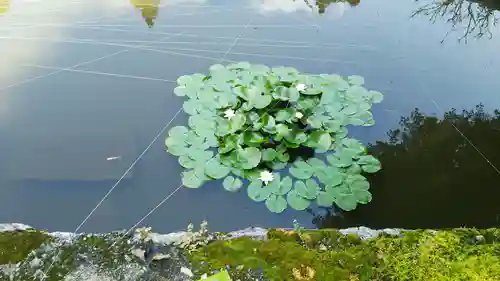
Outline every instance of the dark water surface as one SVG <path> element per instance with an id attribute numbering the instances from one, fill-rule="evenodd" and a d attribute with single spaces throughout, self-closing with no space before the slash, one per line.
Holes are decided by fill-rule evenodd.
<path id="1" fill-rule="evenodd" d="M 303 0 L 185 0 L 163 1 L 157 6 L 146 0 L 98 0 L 76 1 L 70 0 L 0 1 L 0 222 L 20 222 L 51 230 L 73 231 L 139 156 L 143 155 L 84 225 L 82 231 L 107 231 L 131 227 L 166 196 L 179 186 L 181 168 L 175 158 L 164 151 L 165 132 L 152 142 L 181 106 L 182 100 L 172 93 L 176 78 L 181 75 L 205 71 L 224 56 L 226 60 L 292 66 L 304 72 L 364 75 L 367 88 L 383 92 L 386 100 L 374 107 L 375 127 L 351 130 L 354 135 L 365 142 L 388 141 L 387 132 L 398 127 L 398 122 L 417 108 L 425 115 L 442 117 L 445 111 L 473 109 L 481 102 L 486 113 L 500 107 L 500 29 L 492 24 L 499 16 L 500 4 L 492 0 L 477 3 L 460 0 L 441 1 L 383 0 L 340 2 L 317 1 L 314 12 Z M 313 221 L 319 226 L 345 226 L 361 224 L 376 227 L 444 227 L 465 225 L 485 227 L 499 224 L 500 173 L 495 167 L 500 165 L 500 123 L 494 115 L 467 119 L 454 116 L 457 122 L 439 123 L 434 119 L 414 114 L 413 127 L 406 136 L 399 136 L 404 145 L 381 144 L 371 150 L 382 159 L 384 170 L 372 178 L 373 202 L 345 216 Z M 173 231 L 206 218 L 215 230 L 232 230 L 252 225 L 290 227 L 294 218 L 306 226 L 313 227 L 311 214 L 288 211 L 279 215 L 270 213 L 263 204 L 252 202 L 244 192 L 228 193 L 216 182 L 195 190 L 181 189 L 144 221 L 159 231 Z M 169 126 L 186 123 L 186 116 L 181 113 Z M 115 156 L 122 157 L 112 162 L 105 159 Z"/>

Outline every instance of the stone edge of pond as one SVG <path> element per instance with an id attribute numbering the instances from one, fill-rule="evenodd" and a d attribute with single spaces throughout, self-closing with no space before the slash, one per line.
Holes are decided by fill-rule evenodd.
<path id="1" fill-rule="evenodd" d="M 9 280 L 8 276 L 22 269 L 39 280 L 44 268 L 40 264 L 46 256 L 55 256 L 54 250 L 66 247 L 65 254 L 84 261 L 78 264 L 71 264 L 70 269 L 64 270 L 44 281 L 79 280 L 84 276 L 86 280 L 119 281 L 130 280 L 169 280 L 173 281 L 196 280 L 206 274 L 210 275 L 224 269 L 228 271 L 234 280 L 328 280 L 327 275 L 335 276 L 335 280 L 362 281 L 390 277 L 396 280 L 416 268 L 425 268 L 416 272 L 414 278 L 423 278 L 427 280 L 449 280 L 427 275 L 431 272 L 445 272 L 442 274 L 467 274 L 468 280 L 479 281 L 500 281 L 500 260 L 496 253 L 500 253 L 500 229 L 477 230 L 464 228 L 443 230 L 372 229 L 364 227 L 356 227 L 344 229 L 310 230 L 305 229 L 297 232 L 292 229 L 269 229 L 253 227 L 226 233 L 209 233 L 205 242 L 193 238 L 189 232 L 183 231 L 166 234 L 148 233 L 148 243 L 143 243 L 137 232 L 115 246 L 115 241 L 121 236 L 120 232 L 100 234 L 79 234 L 75 236 L 67 232 L 49 232 L 35 229 L 23 224 L 0 224 L 0 281 Z M 424 247 L 430 247 L 442 261 L 440 254 L 454 255 L 464 262 L 457 264 L 450 260 L 446 264 L 430 263 L 419 255 Z M 29 246 L 19 248 L 26 257 L 21 263 L 19 253 L 14 253 L 14 262 L 10 266 L 5 264 L 5 254 L 10 251 L 4 238 L 10 236 L 18 243 Z M 103 263 L 121 270 L 120 277 L 103 276 L 94 265 Z M 186 241 L 195 245 L 190 251 L 177 247 Z M 153 252 L 149 262 L 143 252 Z M 78 247 L 67 244 L 77 238 Z M 458 268 L 458 273 L 445 271 L 448 268 Z M 33 239 L 34 243 L 26 244 L 25 237 Z M 467 255 L 471 252 L 478 254 L 476 259 Z M 286 261 L 280 259 L 287 256 L 295 258 Z M 162 270 L 169 272 L 169 276 L 160 274 Z M 13 281 L 24 281 L 23 278 L 14 278 Z M 415 263 L 411 259 L 422 262 L 421 266 Z M 102 254 L 102 258 L 89 257 Z M 141 279 L 127 278 L 132 275 Z M 268 262 L 274 259 L 276 264 Z M 66 275 L 75 275 L 68 279 Z M 110 244 L 114 246 L 110 252 Z"/>

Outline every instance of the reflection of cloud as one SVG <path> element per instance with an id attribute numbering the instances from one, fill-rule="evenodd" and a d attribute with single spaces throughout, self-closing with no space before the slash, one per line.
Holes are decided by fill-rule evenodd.
<path id="1" fill-rule="evenodd" d="M 168 5 L 179 5 L 184 4 L 188 5 L 197 4 L 202 4 L 207 2 L 209 0 L 168 0 L 170 1 L 166 1 L 163 5 L 167 6 Z"/>
<path id="2" fill-rule="evenodd" d="M 351 5 L 346 2 L 336 2 L 338 3 L 333 3 L 329 5 L 326 9 L 325 13 L 327 16 L 334 17 L 341 17 L 349 8 L 350 10 Z"/>
<path id="3" fill-rule="evenodd" d="M 262 13 L 282 12 L 289 13 L 297 12 L 302 11 L 313 12 L 317 12 L 317 9 L 315 1 L 295 0 L 252 0 L 252 6 Z M 335 2 L 331 3 L 327 3 L 325 6 L 327 6 L 325 13 L 326 17 L 339 17 L 343 15 L 346 10 L 350 8 L 349 4 L 345 2 Z"/>
<path id="4" fill-rule="evenodd" d="M 301 0 L 295 0 L 297 1 L 291 0 L 253 0 L 253 4 L 259 11 L 264 13 L 269 12 L 274 12 L 278 11 L 287 12 L 295 12 L 303 10 L 304 11 L 311 11 L 311 8 L 307 5 L 305 1 Z"/>

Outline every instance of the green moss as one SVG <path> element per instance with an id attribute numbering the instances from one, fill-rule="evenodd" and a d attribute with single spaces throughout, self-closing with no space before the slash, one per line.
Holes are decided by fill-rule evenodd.
<path id="1" fill-rule="evenodd" d="M 411 280 L 426 280 L 433 281 L 450 280 L 487 281 L 500 280 L 500 246 L 497 242 L 500 236 L 498 230 L 456 229 L 455 230 L 441 231 L 434 233 L 428 231 L 410 232 L 400 239 L 383 238 L 377 239 L 374 243 L 384 264 L 384 273 L 394 281 Z"/>
<path id="2" fill-rule="evenodd" d="M 56 244 L 47 245 L 40 247 L 25 259 L 20 265 L 15 280 L 40 280 L 41 275 L 36 277 L 39 279 L 33 279 L 33 269 L 30 263 L 35 259 L 39 259 L 43 260 L 39 269 L 43 272 L 47 272 L 47 277 L 45 281 L 62 281 L 66 275 L 76 269 L 81 265 L 93 264 L 98 266 L 100 270 L 114 269 L 130 261 L 131 257 L 127 257 L 130 252 L 130 245 L 127 244 L 126 239 L 120 239 L 121 235 L 117 232 L 103 235 L 85 235 L 78 237 L 73 243 L 63 243 L 60 241 Z"/>
<path id="3" fill-rule="evenodd" d="M 274 281 L 295 280 L 293 272 L 302 266 L 311 267 L 316 274 L 312 280 L 339 281 L 401 281 L 405 280 L 446 281 L 500 281 L 500 231 L 496 229 L 479 230 L 475 229 L 453 229 L 440 231 L 417 231 L 407 232 L 399 236 L 381 235 L 380 237 L 363 241 L 355 235 L 344 235 L 335 230 L 304 231 L 300 236 L 295 233 L 276 230 L 270 230 L 266 241 L 253 240 L 245 237 L 226 241 L 216 241 L 192 253 L 190 257 L 198 275 L 230 265 L 232 276 L 239 276 L 236 267 L 242 264 L 245 268 L 262 269 L 266 279 Z"/>
<path id="4" fill-rule="evenodd" d="M 38 248 L 42 244 L 47 241 L 51 237 L 43 231 L 35 230 L 25 230 L 23 231 L 10 231 L 0 232 L 0 264 L 14 264 L 19 262 L 28 256 L 31 251 Z"/>

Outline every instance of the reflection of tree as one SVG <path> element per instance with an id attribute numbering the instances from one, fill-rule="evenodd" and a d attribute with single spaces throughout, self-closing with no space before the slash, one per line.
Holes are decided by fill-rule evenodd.
<path id="1" fill-rule="evenodd" d="M 10 4 L 10 0 L 0 0 L 0 16 L 4 14 L 8 11 Z"/>
<path id="2" fill-rule="evenodd" d="M 154 21 L 156 18 L 158 14 L 159 4 L 160 6 L 160 0 L 131 0 L 131 3 L 137 8 L 141 10 L 142 16 L 145 20 L 148 26 L 151 27 L 154 25 Z"/>
<path id="3" fill-rule="evenodd" d="M 383 169 L 377 173 L 368 175 L 371 185 L 373 201 L 353 211 L 342 213 L 340 217 L 333 214 L 334 209 L 327 209 L 326 215 L 315 214 L 314 223 L 320 227 L 343 227 L 357 225 L 363 225 L 374 228 L 396 227 L 409 228 L 433 228 L 466 226 L 473 227 L 490 227 L 500 225 L 500 174 L 492 166 L 500 167 L 500 111 L 496 110 L 493 114 L 485 113 L 481 104 L 474 110 L 457 113 L 454 109 L 446 113 L 442 120 L 424 115 L 416 109 L 410 116 L 401 119 L 399 128 L 388 133 L 389 138 L 387 142 L 377 142 L 369 147 L 369 151 L 381 160 Z"/>
<path id="4" fill-rule="evenodd" d="M 500 10 L 500 0 L 432 0 L 432 2 L 424 5 L 416 10 L 412 15 L 412 17 L 422 14 L 430 17 L 431 22 L 435 22 L 438 18 L 443 18 L 452 25 L 452 29 L 448 32 L 442 42 L 454 30 L 462 25 L 464 29 L 464 33 L 458 40 L 467 40 L 468 36 L 473 35 L 477 38 L 480 38 L 486 35 L 490 38 L 492 37 L 491 28 L 497 24 L 499 20 L 499 17 L 497 11 Z"/>
<path id="5" fill-rule="evenodd" d="M 339 3 L 343 2 L 348 3 L 352 6 L 357 6 L 360 2 L 362 0 L 316 0 L 315 3 L 314 3 L 318 10 L 319 14 L 324 14 L 325 12 L 328 7 L 329 6 L 334 3 Z M 313 4 L 311 4 L 310 0 L 304 0 L 307 5 L 312 9 L 313 9 Z"/>

